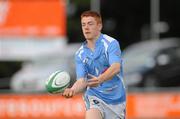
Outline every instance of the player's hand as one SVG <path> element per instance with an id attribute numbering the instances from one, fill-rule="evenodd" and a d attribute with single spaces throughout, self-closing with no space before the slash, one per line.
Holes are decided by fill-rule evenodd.
<path id="1" fill-rule="evenodd" d="M 69 88 L 66 88 L 62 94 L 62 96 L 66 97 L 67 98 L 72 98 L 73 97 L 75 93 L 73 89 Z"/>
<path id="2" fill-rule="evenodd" d="M 91 87 L 95 87 L 100 86 L 98 85 L 102 83 L 100 79 L 99 78 L 92 75 L 91 74 L 91 78 L 89 80 L 88 78 L 87 85 L 87 86 Z"/>

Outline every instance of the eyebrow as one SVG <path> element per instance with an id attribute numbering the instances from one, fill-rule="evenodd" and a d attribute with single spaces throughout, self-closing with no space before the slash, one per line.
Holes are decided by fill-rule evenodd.
<path id="1" fill-rule="evenodd" d="M 87 22 L 87 24 L 92 23 L 94 22 L 92 21 L 88 21 L 90 22 Z M 86 23 L 82 22 L 82 24 L 86 24 Z"/>

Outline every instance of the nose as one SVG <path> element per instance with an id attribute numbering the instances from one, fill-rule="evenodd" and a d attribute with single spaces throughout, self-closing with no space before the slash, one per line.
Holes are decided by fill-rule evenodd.
<path id="1" fill-rule="evenodd" d="M 90 30 L 88 29 L 90 28 L 86 25 L 83 29 L 86 31 Z"/>
<path id="2" fill-rule="evenodd" d="M 89 28 L 87 24 L 86 26 L 85 24 L 84 29 L 88 29 Z"/>

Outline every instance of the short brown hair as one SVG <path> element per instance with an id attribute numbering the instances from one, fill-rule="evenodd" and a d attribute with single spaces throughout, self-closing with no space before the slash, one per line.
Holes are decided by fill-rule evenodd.
<path id="1" fill-rule="evenodd" d="M 94 17 L 97 21 L 98 23 L 102 24 L 102 19 L 101 15 L 97 12 L 93 11 L 84 11 L 81 15 L 81 19 L 84 17 L 88 17 L 89 16 Z"/>

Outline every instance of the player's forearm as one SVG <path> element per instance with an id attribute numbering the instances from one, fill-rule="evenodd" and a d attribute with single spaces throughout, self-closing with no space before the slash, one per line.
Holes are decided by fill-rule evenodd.
<path id="1" fill-rule="evenodd" d="M 87 84 L 83 78 L 78 80 L 77 80 L 74 84 L 71 89 L 75 90 L 74 91 L 74 94 L 82 93 L 86 88 L 87 86 Z"/>
<path id="2" fill-rule="evenodd" d="M 109 80 L 111 80 L 114 76 L 120 72 L 120 63 L 115 63 L 113 64 L 102 74 L 98 77 L 102 83 L 103 82 Z"/>

